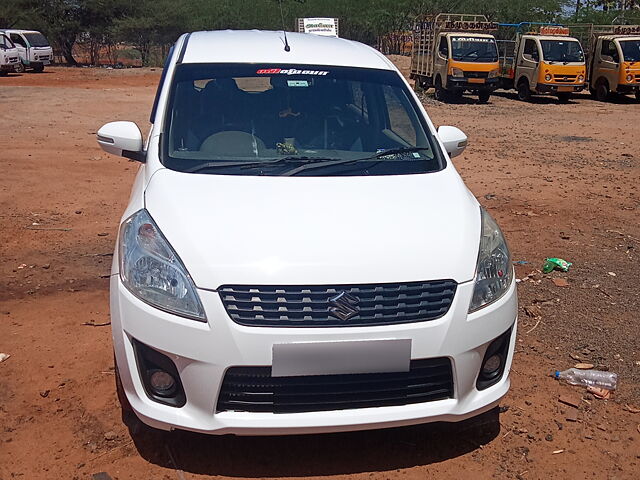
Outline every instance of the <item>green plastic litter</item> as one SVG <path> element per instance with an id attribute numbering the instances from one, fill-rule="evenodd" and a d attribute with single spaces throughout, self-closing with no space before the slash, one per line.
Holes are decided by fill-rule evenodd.
<path id="1" fill-rule="evenodd" d="M 555 269 L 558 269 L 567 272 L 572 264 L 571 262 L 567 262 L 566 260 L 558 258 L 546 258 L 545 262 L 542 269 L 544 273 L 549 273 Z"/>

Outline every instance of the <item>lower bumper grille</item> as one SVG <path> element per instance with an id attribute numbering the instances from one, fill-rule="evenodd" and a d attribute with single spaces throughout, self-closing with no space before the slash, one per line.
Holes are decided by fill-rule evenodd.
<path id="1" fill-rule="evenodd" d="M 271 377 L 271 367 L 231 367 L 226 373 L 218 399 L 217 411 L 265 412 L 274 413 L 294 413 L 405 405 L 445 399 L 453 397 L 453 380 L 451 363 L 448 358 L 412 360 L 409 372 L 287 377 Z"/>

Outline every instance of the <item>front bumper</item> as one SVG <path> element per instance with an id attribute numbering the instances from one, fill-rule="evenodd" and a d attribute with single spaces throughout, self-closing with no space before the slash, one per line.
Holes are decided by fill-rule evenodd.
<path id="1" fill-rule="evenodd" d="M 573 84 L 565 85 L 567 84 L 548 84 L 538 83 L 536 87 L 537 93 L 546 93 L 551 94 L 566 93 L 581 92 L 584 88 L 584 84 L 577 85 Z"/>
<path id="2" fill-rule="evenodd" d="M 449 312 L 442 318 L 428 322 L 374 327 L 296 328 L 245 327 L 232 322 L 216 292 L 198 290 L 209 320 L 207 324 L 186 319 L 153 308 L 134 297 L 121 283 L 118 274 L 111 278 L 111 313 L 114 348 L 124 390 L 133 409 L 141 420 L 152 427 L 168 430 L 175 428 L 213 434 L 262 435 L 312 433 L 360 430 L 399 426 L 438 421 L 460 421 L 493 408 L 508 391 L 510 383 L 508 374 L 514 351 L 517 310 L 517 296 L 514 282 L 507 293 L 495 303 L 468 316 L 467 311 L 473 288 L 473 282 L 460 284 Z M 393 339 L 411 339 L 411 359 L 449 357 L 452 363 L 454 386 L 453 398 L 417 404 L 329 411 L 277 414 L 270 413 L 216 412 L 217 398 L 226 370 L 233 366 L 270 366 L 272 362 L 272 345 L 282 343 Z M 147 396 L 138 372 L 132 339 L 137 340 L 169 356 L 177 367 L 187 400 L 182 408 L 160 404 Z M 486 349 L 490 342 L 513 326 L 504 374 L 496 384 L 484 390 L 476 390 L 476 382 Z"/>
<path id="3" fill-rule="evenodd" d="M 635 83 L 637 84 L 618 84 L 617 91 L 618 93 L 625 94 L 634 93 L 638 91 L 640 91 L 640 83 Z"/>
<path id="4" fill-rule="evenodd" d="M 499 82 L 499 78 L 465 78 L 449 76 L 447 78 L 447 85 L 449 90 L 465 90 L 478 91 L 482 90 L 489 91 L 495 90 L 498 86 Z"/>

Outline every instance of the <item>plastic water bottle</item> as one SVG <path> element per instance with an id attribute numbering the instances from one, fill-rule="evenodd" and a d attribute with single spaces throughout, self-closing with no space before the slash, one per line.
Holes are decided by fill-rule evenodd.
<path id="1" fill-rule="evenodd" d="M 584 370 L 573 368 L 569 369 L 564 371 L 555 371 L 554 377 L 560 380 L 564 380 L 568 383 L 574 385 L 591 386 L 598 387 L 610 390 L 615 390 L 617 385 L 617 373 L 594 370 Z"/>

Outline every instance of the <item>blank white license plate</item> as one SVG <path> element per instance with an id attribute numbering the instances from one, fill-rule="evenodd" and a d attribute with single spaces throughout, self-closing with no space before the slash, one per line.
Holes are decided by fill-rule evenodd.
<path id="1" fill-rule="evenodd" d="M 391 339 L 389 340 L 355 341 L 306 343 L 275 344 L 272 348 L 272 376 L 277 377 L 321 375 L 370 373 L 406 372 L 410 369 L 411 349 L 411 339 Z"/>

